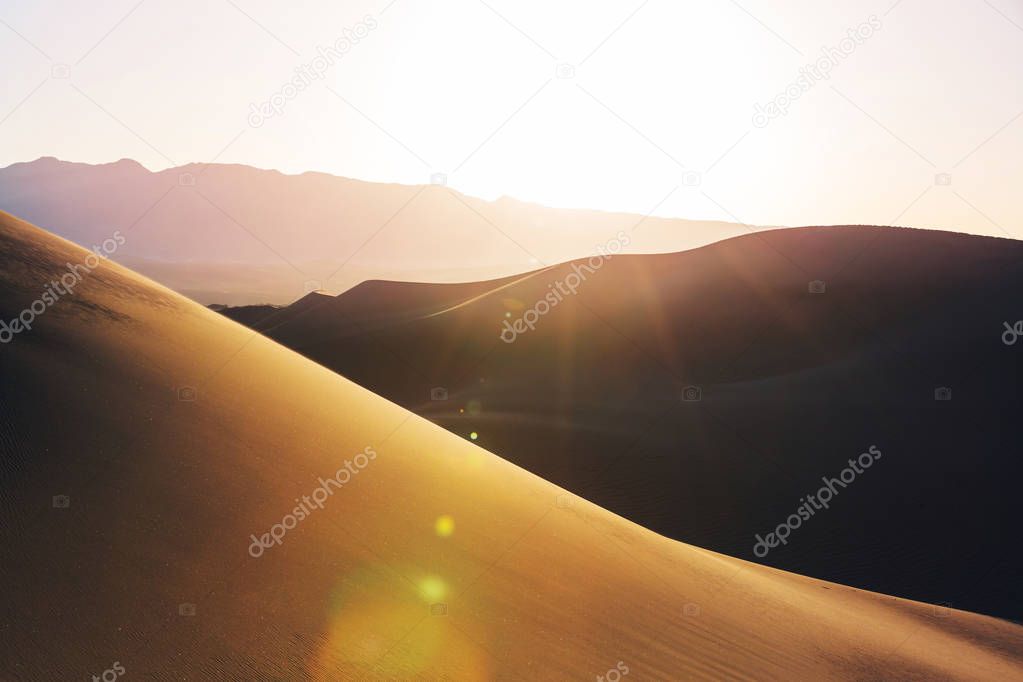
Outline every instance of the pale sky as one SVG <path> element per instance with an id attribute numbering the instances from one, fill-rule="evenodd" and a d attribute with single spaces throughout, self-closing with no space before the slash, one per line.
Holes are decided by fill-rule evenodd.
<path id="1" fill-rule="evenodd" d="M 153 170 L 202 160 L 241 163 L 293 173 L 315 170 L 368 180 L 420 184 L 443 172 L 450 187 L 485 198 L 507 195 L 552 206 L 593 208 L 764 225 L 859 223 L 911 225 L 1023 238 L 1023 87 L 1023 2 L 1016 0 L 703 1 L 359 0 L 272 2 L 265 0 L 103 0 L 88 2 L 32 0 L 0 3 L 0 58 L 6 67 L 0 95 L 0 166 L 44 156 L 94 163 L 131 157 Z M 352 31 L 363 36 L 304 90 L 287 92 L 280 111 L 252 126 L 251 105 L 267 101 L 325 48 Z M 787 113 L 752 123 L 756 104 L 765 105 L 793 84 Z M 823 47 L 832 53 L 829 78 L 800 76 L 802 68 L 821 59 Z"/>

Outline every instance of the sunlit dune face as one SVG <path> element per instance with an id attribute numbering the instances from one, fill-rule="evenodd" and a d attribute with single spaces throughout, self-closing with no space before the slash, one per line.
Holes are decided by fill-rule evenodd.
<path id="1" fill-rule="evenodd" d="M 317 667 L 322 679 L 337 679 L 341 676 L 370 677 L 382 679 L 412 679 L 416 677 L 430 677 L 430 671 L 452 661 L 458 661 L 465 666 L 463 679 L 476 680 L 492 679 L 493 673 L 484 653 L 464 638 L 450 620 L 445 600 L 451 597 L 450 587 L 443 577 L 406 566 L 399 567 L 397 572 L 411 577 L 404 582 L 405 588 L 395 589 L 394 572 L 381 566 L 368 566 L 355 574 L 339 580 L 330 596 L 326 641 L 319 654 Z M 414 585 L 411 576 L 418 576 Z"/>

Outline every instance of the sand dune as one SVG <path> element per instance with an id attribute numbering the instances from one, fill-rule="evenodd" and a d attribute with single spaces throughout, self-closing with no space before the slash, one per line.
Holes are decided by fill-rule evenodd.
<path id="1" fill-rule="evenodd" d="M 131 677 L 157 679 L 584 679 L 627 669 L 624 679 L 1015 679 L 1023 676 L 1023 628 L 996 619 L 883 596 L 787 574 L 666 539 L 565 492 L 254 333 L 116 265 L 104 263 L 0 350 L 3 454 L 2 677 L 10 679 L 88 678 L 120 664 Z M 4 214 L 0 219 L 2 319 L 10 320 L 85 251 Z M 348 459 L 356 463 L 348 481 L 257 559 L 250 555 L 251 536 L 267 532 Z M 68 495 L 67 507 L 50 503 L 54 495 Z"/>
<path id="2" fill-rule="evenodd" d="M 1016 577 L 1023 554 L 1013 538 L 1023 507 L 1017 488 L 1023 469 L 1018 456 L 1021 360 L 1017 348 L 1002 343 L 1003 322 L 1019 319 L 1018 296 L 1023 287 L 1023 244 L 1015 241 L 920 230 L 852 226 L 767 231 L 676 254 L 613 257 L 579 283 L 571 279 L 583 260 L 504 280 L 455 285 L 368 282 L 339 297 L 248 322 L 271 337 L 463 437 L 477 431 L 480 445 L 621 515 L 670 537 L 783 569 L 866 589 L 1022 620 L 1023 592 Z M 886 454 L 884 464 L 859 479 L 831 505 L 764 558 L 754 555 L 755 536 L 773 530 L 810 494 L 873 444 Z M 568 282 L 578 286 L 549 310 L 539 303 Z M 531 330 L 507 331 L 531 310 L 538 311 Z M 700 401 L 682 401 L 685 386 L 699 386 Z M 951 387 L 952 401 L 935 401 L 936 388 Z M 434 386 L 447 389 L 449 400 L 430 400 Z M 824 294 L 810 294 L 809 282 L 823 279 Z"/>

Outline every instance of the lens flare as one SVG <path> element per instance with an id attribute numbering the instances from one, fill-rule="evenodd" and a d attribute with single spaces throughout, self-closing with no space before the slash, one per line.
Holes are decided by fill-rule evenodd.
<path id="1" fill-rule="evenodd" d="M 455 526 L 453 518 L 449 515 L 443 515 L 438 517 L 435 523 L 435 531 L 438 536 L 443 537 L 448 537 L 453 534 Z"/>
<path id="2" fill-rule="evenodd" d="M 419 590 L 421 598 L 428 603 L 432 604 L 442 601 L 447 593 L 447 585 L 442 579 L 433 575 L 425 577 L 419 581 Z"/>

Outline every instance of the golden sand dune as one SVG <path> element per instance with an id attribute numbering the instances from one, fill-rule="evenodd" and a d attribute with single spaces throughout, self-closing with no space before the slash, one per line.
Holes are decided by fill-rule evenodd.
<path id="1" fill-rule="evenodd" d="M 118 666 L 136 679 L 815 679 L 1020 679 L 1023 675 L 1023 628 L 1003 621 L 842 587 L 754 565 L 665 539 L 553 486 L 242 327 L 118 266 L 105 262 L 0 348 L 2 428 L 2 660 L 3 679 L 90 679 Z M 4 214 L 0 218 L 0 313 L 8 322 L 88 252 Z M 267 547 L 252 543 L 271 531 L 281 539 Z"/>
<path id="2" fill-rule="evenodd" d="M 1011 541 L 1023 512 L 1020 459 L 1023 359 L 1005 326 L 1023 291 L 1023 241 L 895 227 L 833 226 L 762 231 L 686 252 L 580 260 L 501 280 L 463 284 L 369 281 L 335 298 L 313 293 L 285 309 L 262 306 L 226 309 L 224 314 L 462 437 L 477 430 L 481 447 L 659 534 L 721 553 L 827 581 L 1023 622 L 1023 593 L 1018 578 L 1023 552 Z M 765 554 L 753 535 L 777 526 L 803 497 L 873 444 L 884 452 L 884 467 L 856 480 L 855 490 L 798 530 L 789 543 Z M 935 401 L 935 388 L 952 385 L 956 400 Z M 825 294 L 812 293 L 808 284 L 819 278 Z M 696 402 L 681 399 L 696 387 Z"/>

